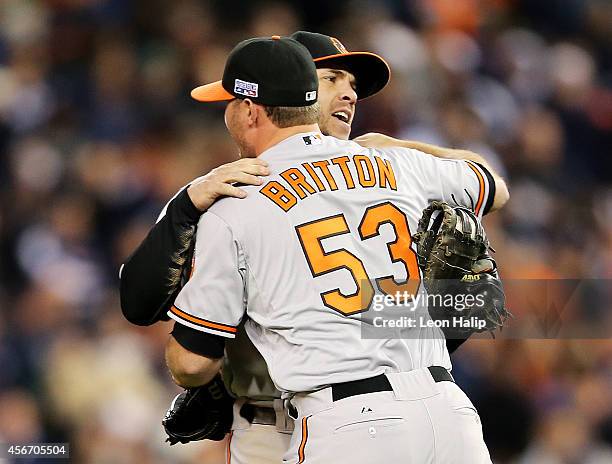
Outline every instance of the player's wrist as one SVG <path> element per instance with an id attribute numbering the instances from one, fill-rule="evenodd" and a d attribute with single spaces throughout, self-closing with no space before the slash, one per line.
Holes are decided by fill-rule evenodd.
<path id="1" fill-rule="evenodd" d="M 203 194 L 197 190 L 199 190 L 197 186 L 191 185 L 187 190 L 187 195 L 193 207 L 197 210 L 199 215 L 206 211 L 215 200 L 208 195 Z"/>
<path id="2" fill-rule="evenodd" d="M 182 193 L 178 195 L 176 199 L 173 202 L 176 209 L 180 211 L 181 217 L 187 219 L 191 223 L 197 223 L 202 212 L 198 207 L 192 196 L 189 191 L 190 187 L 186 187 Z"/>

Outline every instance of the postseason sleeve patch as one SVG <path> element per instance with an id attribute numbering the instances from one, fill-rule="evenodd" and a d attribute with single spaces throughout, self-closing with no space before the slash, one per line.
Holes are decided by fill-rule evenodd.
<path id="1" fill-rule="evenodd" d="M 258 84 L 240 80 L 241 79 L 235 79 L 234 93 L 249 97 L 255 98 L 258 97 Z"/>

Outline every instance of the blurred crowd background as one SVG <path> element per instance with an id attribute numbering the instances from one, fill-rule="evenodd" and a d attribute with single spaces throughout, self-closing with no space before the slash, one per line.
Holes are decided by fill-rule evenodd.
<path id="1" fill-rule="evenodd" d="M 597 339 L 485 339 L 468 341 L 453 357 L 455 376 L 480 409 L 487 443 L 496 464 L 612 463 L 612 366 L 610 278 L 612 274 L 612 6 L 611 0 L 323 0 L 268 2 L 253 0 L 0 0 L 0 443 L 70 442 L 73 463 L 224 463 L 223 442 L 168 447 L 159 421 L 176 390 L 165 370 L 162 350 L 171 325 L 135 328 L 122 319 L 118 302 L 118 267 L 145 235 L 165 203 L 183 184 L 238 155 L 223 126 L 223 106 L 202 106 L 188 98 L 191 87 L 220 78 L 227 53 L 240 40 L 254 36 L 291 33 L 302 28 L 336 36 L 351 50 L 369 50 L 383 55 L 392 67 L 392 83 L 380 94 L 358 104 L 352 137 L 373 131 L 482 153 L 508 180 L 512 197 L 506 208 L 485 220 L 504 277 L 522 279 L 593 279 L 603 297 L 596 305 L 583 298 L 583 314 L 596 320 L 608 335 Z"/>

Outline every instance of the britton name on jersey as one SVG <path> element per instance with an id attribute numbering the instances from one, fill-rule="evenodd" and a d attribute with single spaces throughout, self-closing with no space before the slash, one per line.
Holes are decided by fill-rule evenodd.
<path id="1" fill-rule="evenodd" d="M 352 190 L 358 185 L 364 188 L 378 187 L 397 190 L 396 176 L 391 163 L 387 160 L 377 156 L 356 155 L 350 156 L 346 155 L 312 162 L 306 162 L 298 166 L 291 167 L 280 173 L 284 182 L 276 181 L 270 181 L 261 188 L 260 192 L 280 207 L 283 211 L 287 212 L 301 200 L 310 195 L 325 191 L 335 191 L 341 188 Z M 356 179 L 351 172 L 350 165 L 352 165 L 357 174 Z"/>

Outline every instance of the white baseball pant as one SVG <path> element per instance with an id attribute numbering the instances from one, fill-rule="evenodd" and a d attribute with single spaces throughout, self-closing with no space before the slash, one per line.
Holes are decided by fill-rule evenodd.
<path id="1" fill-rule="evenodd" d="M 276 400 L 276 407 L 270 409 L 276 423 L 267 422 L 259 424 L 257 418 L 252 423 L 241 416 L 240 411 L 246 401 L 238 399 L 234 406 L 234 419 L 231 432 L 228 438 L 226 453 L 226 464 L 281 464 L 283 456 L 289 447 L 294 422 L 288 418 L 280 400 Z"/>
<path id="2" fill-rule="evenodd" d="M 308 394 L 297 394 L 290 401 L 297 415 L 290 446 L 283 459 L 284 464 L 318 464 L 341 463 L 360 464 L 389 463 L 442 464 L 469 464 L 492 463 L 483 439 L 482 428 L 478 414 L 473 404 L 465 394 L 454 382 L 448 381 L 435 382 L 429 370 L 423 368 L 406 373 L 388 374 L 387 378 L 392 390 L 356 395 L 333 401 L 332 387 Z"/>

